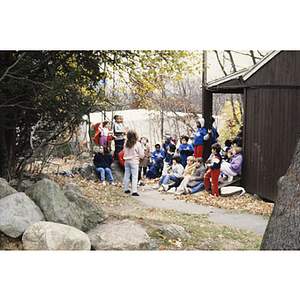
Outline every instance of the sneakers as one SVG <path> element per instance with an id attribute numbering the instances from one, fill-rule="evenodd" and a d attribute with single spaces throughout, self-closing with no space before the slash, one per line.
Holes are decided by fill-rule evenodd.
<path id="1" fill-rule="evenodd" d="M 222 182 L 226 182 L 227 180 L 227 176 L 223 176 L 220 180 Z"/>
<path id="2" fill-rule="evenodd" d="M 162 186 L 160 187 L 159 187 L 158 191 L 163 191 L 164 190 Z"/>
<path id="3" fill-rule="evenodd" d="M 102 184 L 104 186 L 106 186 L 106 181 L 103 181 Z"/>
<path id="4" fill-rule="evenodd" d="M 176 195 L 180 195 L 184 194 L 184 189 L 180 189 L 176 191 L 175 194 Z"/>
<path id="5" fill-rule="evenodd" d="M 192 192 L 190 188 L 184 187 L 184 193 L 187 194 L 191 194 Z"/>
<path id="6" fill-rule="evenodd" d="M 125 194 L 129 194 L 130 192 L 130 190 L 128 190 L 124 191 Z"/>
<path id="7" fill-rule="evenodd" d="M 115 186 L 115 183 L 113 182 L 111 182 L 110 185 Z"/>
<path id="8" fill-rule="evenodd" d="M 232 182 L 233 180 L 233 176 L 228 176 L 227 182 Z"/>
<path id="9" fill-rule="evenodd" d="M 168 185 L 164 184 L 162 184 L 162 187 L 164 191 L 168 191 L 169 187 Z"/>
<path id="10" fill-rule="evenodd" d="M 145 184 L 144 183 L 140 181 L 139 186 L 145 186 Z"/>
<path id="11" fill-rule="evenodd" d="M 175 193 L 176 192 L 176 188 L 174 187 L 172 188 L 169 190 L 168 189 L 168 193 Z"/>
<path id="12" fill-rule="evenodd" d="M 136 193 L 132 193 L 132 196 L 139 196 L 139 194 L 135 192 Z"/>
<path id="13" fill-rule="evenodd" d="M 158 189 L 162 186 L 158 183 L 154 186 L 153 185 L 153 189 Z"/>

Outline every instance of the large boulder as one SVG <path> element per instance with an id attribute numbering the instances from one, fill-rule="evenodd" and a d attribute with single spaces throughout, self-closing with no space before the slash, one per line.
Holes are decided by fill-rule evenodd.
<path id="1" fill-rule="evenodd" d="M 94 164 L 85 163 L 78 166 L 74 166 L 71 171 L 74 174 L 81 174 L 81 175 L 84 179 L 91 180 L 96 180 L 100 178 L 99 174 L 96 170 Z M 120 163 L 116 161 L 114 161 L 111 166 L 110 169 L 111 169 L 113 178 L 115 182 L 123 182 L 124 180 L 124 167 L 122 167 Z M 108 176 L 109 175 L 105 174 L 106 178 L 106 180 L 108 180 Z"/>
<path id="2" fill-rule="evenodd" d="M 46 174 L 42 173 L 39 173 L 39 174 L 34 177 L 33 176 L 33 181 L 36 182 L 40 181 L 44 179 L 50 179 L 50 176 Z"/>
<path id="3" fill-rule="evenodd" d="M 12 194 L 17 193 L 17 191 L 9 185 L 9 184 L 5 179 L 0 177 L 0 199 Z"/>
<path id="4" fill-rule="evenodd" d="M 191 236 L 187 233 L 183 227 L 175 224 L 169 224 L 161 226 L 155 230 L 164 235 L 174 239 L 179 238 L 185 240 L 190 240 L 191 238 Z"/>
<path id="5" fill-rule="evenodd" d="M 82 230 L 84 217 L 82 213 L 78 208 L 75 203 L 69 201 L 60 188 L 58 184 L 48 179 L 44 179 L 39 181 L 28 189 L 26 192 L 31 199 L 40 207 L 43 212 L 45 216 L 47 221 L 50 221 L 60 223 L 74 227 Z"/>
<path id="6" fill-rule="evenodd" d="M 45 220 L 43 213 L 40 209 L 26 194 L 21 192 L 22 193 L 15 193 L 0 199 L 0 231 L 13 238 L 16 238 L 22 235 L 25 230 L 31 225 L 37 222 Z"/>
<path id="7" fill-rule="evenodd" d="M 76 167 L 73 167 L 71 171 L 75 174 L 81 173 L 80 174 L 84 179 L 91 180 L 96 180 L 99 178 L 99 174 L 98 173 L 95 169 L 95 166 L 92 164 L 86 163 L 84 163 Z"/>
<path id="8" fill-rule="evenodd" d="M 158 249 L 157 245 L 151 241 L 148 235 L 144 229 L 138 224 L 132 221 L 126 219 L 122 221 L 111 222 L 106 224 L 101 224 L 87 232 L 91 242 L 92 248 L 96 250 L 154 250 Z"/>
<path id="9" fill-rule="evenodd" d="M 112 175 L 114 179 L 115 182 L 123 182 L 124 180 L 124 168 L 118 161 L 114 161 L 114 162 L 111 166 Z"/>
<path id="10" fill-rule="evenodd" d="M 34 184 L 31 180 L 27 179 L 23 180 L 22 180 L 20 188 L 20 192 L 25 192 L 28 188 Z M 18 180 L 16 179 L 12 179 L 14 180 L 9 181 L 9 185 L 15 189 L 16 189 L 18 182 Z"/>
<path id="11" fill-rule="evenodd" d="M 82 192 L 79 186 L 73 183 L 69 183 L 64 186 L 62 190 L 69 201 L 74 202 L 79 209 L 82 213 L 84 218 L 83 222 L 82 231 L 86 231 L 95 227 L 100 223 L 107 219 L 108 215 L 95 203 L 91 200 L 83 196 Z"/>
<path id="12" fill-rule="evenodd" d="M 25 250 L 60 250 L 64 251 L 69 250 L 90 250 L 91 246 L 90 241 L 87 235 L 83 232 L 73 227 L 62 224 L 55 223 L 51 222 L 38 222 L 27 228 L 22 237 L 23 246 Z"/>

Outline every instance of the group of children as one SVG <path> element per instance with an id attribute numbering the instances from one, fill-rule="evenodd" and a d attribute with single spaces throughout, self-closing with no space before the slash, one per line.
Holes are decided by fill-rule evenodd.
<path id="1" fill-rule="evenodd" d="M 194 140 L 190 145 L 188 136 L 182 136 L 180 139 L 180 144 L 176 152 L 176 140 L 170 134 L 166 135 L 162 148 L 159 143 L 155 145 L 155 149 L 151 154 L 147 139 L 143 136 L 139 141 L 135 130 L 131 142 L 128 143 L 128 128 L 125 128 L 122 116 L 114 116 L 115 121 L 111 130 L 108 121 L 94 125 L 96 132 L 94 139 L 99 145 L 99 153 L 95 153 L 93 161 L 97 171 L 100 173 L 101 181 L 105 186 L 105 173 L 107 173 L 109 178 L 110 184 L 114 185 L 110 167 L 114 159 L 119 160 L 122 158 L 125 169 L 126 192 L 128 188 L 127 184 L 128 180 L 128 174 L 132 175 L 139 185 L 145 185 L 142 181 L 142 174 L 147 178 L 156 178 L 160 177 L 158 184 L 154 187 L 161 191 L 164 190 L 178 195 L 195 193 L 203 188 L 214 195 L 218 196 L 218 182 L 226 178 L 229 182 L 241 171 L 242 161 L 242 148 L 238 147 L 232 148 L 230 141 L 226 141 L 224 150 L 217 142 L 218 134 L 217 130 L 213 127 L 209 130 L 205 130 L 205 122 L 203 118 L 197 121 L 197 129 L 194 136 Z M 204 142 L 212 136 L 213 143 L 211 147 L 211 155 L 206 163 L 202 158 L 204 146 Z M 112 140 L 115 142 L 115 147 L 114 158 L 110 153 L 109 147 Z M 136 187 L 132 180 L 133 188 L 133 194 L 137 196 Z M 124 141 L 127 134 L 127 148 L 125 152 Z M 134 150 L 128 147 L 134 142 Z M 127 173 L 126 172 L 126 160 L 130 162 L 127 165 Z"/>
<path id="2" fill-rule="evenodd" d="M 231 183 L 234 176 L 238 175 L 241 171 L 243 158 L 242 157 L 242 147 L 237 147 L 233 148 L 231 140 L 226 141 L 223 150 L 217 140 L 219 135 L 216 129 L 212 125 L 212 129 L 208 130 L 204 129 L 205 123 L 204 119 L 197 120 L 197 130 L 194 136 L 194 140 L 192 144 L 188 144 L 189 138 L 186 136 L 182 136 L 180 145 L 178 149 L 179 156 L 175 154 L 174 147 L 170 148 L 171 143 L 170 140 L 170 135 L 166 136 L 166 141 L 169 145 L 169 149 L 162 151 L 158 143 L 155 150 L 152 155 L 152 161 L 154 161 L 145 175 L 149 178 L 155 178 L 153 170 L 153 166 L 160 166 L 156 160 L 161 160 L 160 165 L 163 166 L 161 177 L 158 183 L 154 188 L 160 191 L 167 191 L 178 195 L 183 194 L 191 194 L 203 189 L 217 196 L 219 195 L 218 188 L 218 182 L 226 180 Z M 202 157 L 204 148 L 204 142 L 210 138 L 212 137 L 211 155 L 205 164 Z M 242 138 L 242 127 L 239 131 L 240 138 Z M 236 138 L 233 143 L 241 142 L 241 141 Z M 156 169 L 156 177 L 159 177 L 159 171 Z M 171 180 L 172 184 L 168 184 Z"/>

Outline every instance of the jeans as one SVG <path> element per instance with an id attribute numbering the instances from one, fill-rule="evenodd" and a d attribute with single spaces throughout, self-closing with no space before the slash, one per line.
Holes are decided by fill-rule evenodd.
<path id="1" fill-rule="evenodd" d="M 136 193 L 137 191 L 138 172 L 139 166 L 138 164 L 131 164 L 125 161 L 125 166 L 124 185 L 124 191 L 127 191 L 129 188 L 130 176 L 132 176 L 132 193 Z"/>
<path id="2" fill-rule="evenodd" d="M 167 185 L 170 180 L 171 180 L 176 183 L 180 183 L 181 182 L 181 178 L 179 178 L 171 174 L 166 175 L 162 176 L 163 177 L 159 180 L 159 184 L 163 184 Z"/>
<path id="3" fill-rule="evenodd" d="M 114 182 L 111 170 L 109 170 L 111 169 L 107 167 L 105 168 L 100 167 L 96 168 L 96 171 L 100 173 L 102 183 L 103 182 L 105 181 L 105 171 L 108 174 L 110 183 Z"/>
<path id="4" fill-rule="evenodd" d="M 200 183 L 194 187 L 189 189 L 193 190 L 192 191 L 192 193 L 196 193 L 197 192 L 203 188 L 204 188 L 204 182 L 202 182 Z"/>
<path id="5" fill-rule="evenodd" d="M 114 158 L 115 160 L 119 160 L 118 155 L 122 150 L 124 146 L 124 139 L 122 140 L 115 140 L 115 147 Z"/>

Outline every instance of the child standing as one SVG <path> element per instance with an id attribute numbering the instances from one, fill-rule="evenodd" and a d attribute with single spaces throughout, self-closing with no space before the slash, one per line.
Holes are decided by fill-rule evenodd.
<path id="1" fill-rule="evenodd" d="M 99 148 L 99 152 L 94 154 L 93 162 L 96 168 L 96 171 L 100 173 L 101 179 L 103 185 L 106 185 L 105 177 L 105 173 L 107 173 L 109 177 L 109 180 L 111 185 L 115 185 L 110 167 L 113 161 L 112 155 L 111 155 L 107 146 L 103 145 L 102 144 Z"/>
<path id="2" fill-rule="evenodd" d="M 182 164 L 184 168 L 187 164 L 187 157 L 189 156 L 193 156 L 194 152 L 194 149 L 192 145 L 190 144 L 188 144 L 189 137 L 188 137 L 184 135 L 184 136 L 181 137 L 181 143 L 178 150 L 179 150 L 180 156 L 182 160 Z"/>
<path id="3" fill-rule="evenodd" d="M 143 172 L 143 176 L 147 175 L 146 174 L 147 169 L 151 154 L 150 149 L 150 147 L 148 143 L 148 139 L 144 137 L 143 136 L 140 140 L 141 145 L 144 151 L 144 156 L 139 162 L 139 168 L 138 181 L 139 185 L 143 185 L 145 184 L 141 181 L 142 177 L 142 170 Z"/>
<path id="4" fill-rule="evenodd" d="M 130 193 L 129 187 L 130 177 L 131 175 L 132 187 L 132 196 L 140 196 L 137 192 L 138 173 L 139 165 L 139 160 L 144 157 L 144 151 L 139 141 L 138 142 L 139 138 L 135 130 L 129 130 L 127 133 L 127 139 L 124 148 L 125 171 L 124 180 L 124 193 Z"/>
<path id="5" fill-rule="evenodd" d="M 202 157 L 204 148 L 204 141 L 208 140 L 210 136 L 209 134 L 204 127 L 205 125 L 205 120 L 206 119 L 202 118 L 198 120 L 196 124 L 197 124 L 197 128 L 196 132 L 194 136 L 194 142 L 193 140 L 194 150 L 195 148 L 194 154 L 195 158 L 200 157 Z"/>
<path id="6" fill-rule="evenodd" d="M 99 142 L 99 146 L 104 145 L 108 147 L 108 148 L 110 147 L 110 143 L 112 139 L 113 133 L 114 132 L 110 129 L 110 125 L 109 121 L 104 121 L 101 127 L 100 125 L 99 128 L 101 131 Z"/>
<path id="7" fill-rule="evenodd" d="M 218 181 L 220 174 L 220 169 L 222 160 L 222 156 L 220 155 L 221 147 L 218 143 L 216 143 L 211 146 L 211 151 L 214 156 L 212 160 L 212 163 L 207 165 L 207 168 L 209 168 L 209 171 L 205 174 L 204 179 L 204 187 L 208 192 L 211 188 L 212 195 L 219 196 L 218 187 Z M 211 178 L 211 183 L 210 181 Z"/>
<path id="8" fill-rule="evenodd" d="M 113 127 L 113 129 L 115 137 L 115 148 L 114 157 L 117 161 L 118 159 L 118 157 L 119 151 L 120 153 L 124 146 L 125 133 L 126 133 L 124 125 L 121 123 L 122 117 L 118 115 L 116 118 L 116 121 Z"/>

